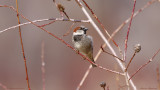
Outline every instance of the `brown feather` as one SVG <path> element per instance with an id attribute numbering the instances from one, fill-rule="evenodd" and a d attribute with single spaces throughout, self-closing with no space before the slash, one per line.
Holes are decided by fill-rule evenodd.
<path id="1" fill-rule="evenodd" d="M 73 32 L 75 32 L 81 28 L 82 27 L 76 27 Z"/>

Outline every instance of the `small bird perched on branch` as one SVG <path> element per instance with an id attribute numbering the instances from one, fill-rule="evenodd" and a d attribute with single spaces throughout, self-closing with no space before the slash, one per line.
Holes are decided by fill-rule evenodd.
<path id="1" fill-rule="evenodd" d="M 85 26 L 81 26 L 76 28 L 75 28 L 73 33 L 72 40 L 73 43 L 75 48 L 77 51 L 78 52 L 82 53 L 83 55 L 87 57 L 94 63 L 96 62 L 94 62 L 93 53 L 93 40 L 91 36 L 87 35 L 86 36 L 86 31 L 89 29 L 84 27 Z M 96 67 L 96 65 L 92 64 L 92 67 Z"/>

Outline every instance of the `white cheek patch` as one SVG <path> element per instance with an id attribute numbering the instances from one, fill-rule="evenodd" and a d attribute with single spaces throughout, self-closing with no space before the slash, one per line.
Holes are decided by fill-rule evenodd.
<path id="1" fill-rule="evenodd" d="M 75 32 L 73 32 L 73 35 L 83 35 L 84 33 L 84 31 L 82 30 L 78 30 Z"/>

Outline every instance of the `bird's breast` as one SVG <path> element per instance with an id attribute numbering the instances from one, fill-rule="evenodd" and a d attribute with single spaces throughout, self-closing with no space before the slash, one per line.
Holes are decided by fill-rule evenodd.
<path id="1" fill-rule="evenodd" d="M 74 41 L 76 42 L 81 41 L 83 36 L 81 35 L 75 35 L 73 38 Z"/>

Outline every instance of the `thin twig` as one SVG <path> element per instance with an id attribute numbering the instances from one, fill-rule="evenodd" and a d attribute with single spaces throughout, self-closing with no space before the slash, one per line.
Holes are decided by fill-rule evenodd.
<path id="1" fill-rule="evenodd" d="M 44 54 L 44 42 L 42 42 L 41 49 L 41 64 L 42 62 L 41 66 L 42 76 L 42 82 L 43 90 L 46 90 L 45 85 L 45 67 Z"/>
<path id="2" fill-rule="evenodd" d="M 29 22 L 19 24 L 5 29 L 0 31 L 0 34 L 9 30 L 11 29 L 15 30 L 12 28 L 17 28 L 17 27 L 25 25 L 32 24 L 31 22 L 35 22 L 33 23 L 47 21 L 51 20 L 60 21 L 65 21 L 78 22 L 89 23 L 89 21 L 87 20 L 82 20 L 68 19 L 56 18 L 52 18 L 50 19 L 46 19 L 36 20 Z M 42 27 L 44 26 L 40 26 L 38 27 Z M 1 7 L 1 6 L 0 5 L 0 7 Z M 5 7 L 6 7 L 6 6 L 5 5 Z"/>
<path id="3" fill-rule="evenodd" d="M 160 75 L 159 68 L 158 66 L 156 70 L 157 74 L 157 80 L 158 86 L 158 90 L 160 90 Z"/>
<path id="4" fill-rule="evenodd" d="M 86 71 L 84 75 L 79 84 L 80 85 L 78 85 L 76 90 L 79 90 L 83 84 L 87 77 L 89 73 L 92 68 L 92 65 L 90 65 L 88 69 Z M 95 63 L 98 59 L 98 58 L 102 52 L 102 49 L 100 48 L 94 59 L 95 61 Z M 106 45 L 107 44 L 103 44 L 102 47 L 105 47 Z M 109 41 L 110 41 L 110 40 L 109 39 Z"/>
<path id="5" fill-rule="evenodd" d="M 61 18 L 64 18 L 64 15 L 69 19 L 70 19 L 66 12 L 65 12 L 65 9 L 64 6 L 62 6 L 61 4 L 57 4 L 56 1 L 54 0 L 53 1 L 55 5 L 59 11 L 61 16 Z M 63 14 L 64 14 L 64 15 Z"/>
<path id="6" fill-rule="evenodd" d="M 136 44 L 134 47 L 134 51 L 135 51 L 130 60 L 125 70 L 126 72 L 127 70 L 129 67 L 129 66 L 131 63 L 136 54 L 140 52 L 141 50 L 141 45 L 140 44 Z"/>
<path id="7" fill-rule="evenodd" d="M 19 33 L 21 45 L 22 52 L 24 61 L 26 74 L 26 78 L 27 82 L 28 90 L 30 90 L 29 78 L 28 74 L 28 70 L 27 66 L 25 53 L 24 50 L 23 42 L 22 38 L 21 27 L 19 25 Z M 18 24 L 20 24 L 20 21 L 18 11 L 19 13 L 18 8 L 18 0 L 16 0 L 16 2 L 17 14 Z"/>
<path id="8" fill-rule="evenodd" d="M 150 61 L 148 61 L 144 64 L 141 66 L 139 66 L 141 67 L 137 69 L 135 73 L 133 73 L 129 79 L 130 80 L 142 69 L 151 62 L 152 62 L 156 55 L 159 53 L 160 49 L 153 55 L 154 56 L 150 59 L 148 60 Z"/>
<path id="9" fill-rule="evenodd" d="M 130 22 L 128 28 L 128 30 L 125 42 L 125 47 L 124 58 L 124 62 L 126 60 L 127 46 L 128 39 L 131 25 L 134 13 L 136 2 L 136 0 L 134 0 L 134 4 L 131 17 Z M 123 70 L 127 73 L 124 74 L 127 76 L 129 76 L 129 77 L 125 77 L 126 83 L 128 87 L 128 90 L 129 90 L 129 84 L 127 79 L 131 77 L 128 75 L 129 74 L 125 71 L 127 70 Z M 131 86 L 132 86 L 134 90 L 136 90 L 136 88 L 133 82 L 132 81 Z M 130 82 L 130 81 L 129 80 L 129 82 Z"/>
<path id="10" fill-rule="evenodd" d="M 108 36 L 112 41 L 114 44 L 118 49 L 120 54 L 122 55 L 122 51 L 119 46 L 114 40 L 108 32 L 107 30 L 101 22 L 93 11 L 86 2 L 85 0 L 82 0 L 86 7 L 89 9 L 93 16 L 101 26 L 104 31 L 105 31 Z"/>
<path id="11" fill-rule="evenodd" d="M 93 66 L 90 65 L 88 69 L 86 71 L 78 86 L 76 90 L 79 90 L 80 88 L 83 84 L 85 80 L 89 74 L 89 73 L 92 68 L 91 67 Z M 153 4 L 153 3 L 157 1 L 158 0 L 154 0 L 150 1 L 140 9 L 134 13 L 133 19 L 135 16 L 136 16 L 146 8 Z M 130 20 L 130 18 L 129 18 L 121 24 L 112 34 L 111 37 L 112 38 L 126 25 Z M 96 62 L 98 58 L 102 52 L 102 49 L 100 48 L 94 59 Z M 102 46 L 104 49 L 106 46 L 105 42 Z M 110 42 L 111 39 L 109 37 L 108 41 Z"/>
<path id="12" fill-rule="evenodd" d="M 103 89 L 104 90 L 106 90 L 106 82 L 101 82 L 100 85 Z"/>
<path id="13" fill-rule="evenodd" d="M 71 31 L 73 27 L 75 24 L 74 22 L 70 27 L 70 28 L 63 36 L 63 37 L 68 35 Z"/>
<path id="14" fill-rule="evenodd" d="M 126 60 L 126 56 L 127 48 L 128 39 L 131 26 L 134 13 L 135 10 L 136 0 L 134 0 L 134 5 L 132 10 L 132 14 L 130 20 L 130 22 L 128 28 L 127 35 L 125 41 L 125 47 L 124 60 Z"/>
<path id="15" fill-rule="evenodd" d="M 3 85 L 5 84 L 0 83 L 0 88 L 1 86 L 4 90 L 8 90 L 7 86 Z"/>
<path id="16" fill-rule="evenodd" d="M 159 0 L 152 0 L 146 3 L 148 4 L 145 5 L 137 11 L 134 13 L 133 18 L 135 17 L 144 10 L 151 5 L 157 1 Z M 112 34 L 111 37 L 115 36 L 115 34 L 119 32 L 131 19 L 131 17 L 130 17 L 122 23 Z"/>
<path id="17" fill-rule="evenodd" d="M 69 17 L 65 11 L 65 9 L 63 5 L 61 4 L 56 4 L 59 6 L 57 7 L 60 12 L 61 13 L 63 13 L 69 20 Z"/>
<path id="18" fill-rule="evenodd" d="M 136 53 L 135 51 L 131 58 L 128 64 L 127 65 L 126 69 L 124 70 L 127 71 L 129 66 L 136 54 Z"/>
<path id="19" fill-rule="evenodd" d="M 79 84 L 80 85 L 78 85 L 76 90 L 80 90 L 81 87 L 86 79 L 86 78 L 88 75 L 92 67 L 92 65 L 89 65 L 89 67 L 85 73 Z"/>
<path id="20" fill-rule="evenodd" d="M 53 2 L 58 10 L 61 16 L 61 18 L 65 18 L 64 17 L 63 13 L 59 10 L 58 5 L 55 0 L 53 0 Z"/>
<path id="21" fill-rule="evenodd" d="M 60 41 L 68 47 L 75 51 L 76 52 L 77 52 L 74 48 L 62 39 L 58 37 L 52 33 L 48 31 L 42 27 L 38 27 L 40 26 L 38 25 L 27 18 L 23 16 L 23 15 L 18 12 L 19 15 L 26 20 L 30 22 L 30 23 L 44 31 L 55 38 Z M 83 57 L 90 63 L 95 65 L 99 68 L 103 70 L 117 74 L 122 75 L 123 77 L 124 74 L 119 72 L 108 69 L 101 66 L 92 62 L 89 58 L 88 60 L 88 57 L 85 56 L 79 52 L 78 54 Z M 11 8 L 13 10 L 17 12 L 15 8 L 11 6 L 6 6 L 5 4 L 5 7 Z"/>
<path id="22" fill-rule="evenodd" d="M 41 25 L 38 27 L 43 27 L 51 24 L 55 22 L 55 20 L 52 21 L 46 24 Z"/>
<path id="23" fill-rule="evenodd" d="M 84 7 L 80 1 L 81 0 L 76 0 L 76 1 L 86 16 L 90 22 L 92 26 L 93 26 L 100 36 L 104 41 L 115 57 L 116 55 L 117 57 L 117 55 L 113 48 L 109 43 L 101 31 L 92 19 L 89 14 Z M 125 72 L 125 68 L 123 64 L 119 59 L 115 58 L 121 68 L 123 72 L 127 74 L 125 74 L 126 83 L 128 81 L 128 77 L 129 79 L 130 77 L 127 72 Z M 129 81 L 134 90 L 137 90 L 136 87 L 132 81 L 131 79 L 130 81 Z"/>
<path id="24" fill-rule="evenodd" d="M 123 62 L 125 61 L 119 58 L 120 57 L 115 56 L 112 54 L 104 50 L 104 49 L 101 45 L 101 48 L 103 52 L 108 54 L 118 59 Z"/>

